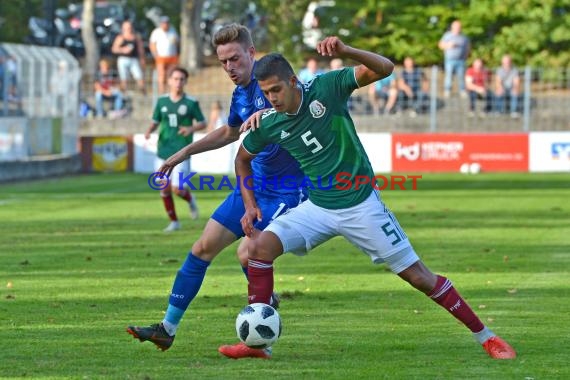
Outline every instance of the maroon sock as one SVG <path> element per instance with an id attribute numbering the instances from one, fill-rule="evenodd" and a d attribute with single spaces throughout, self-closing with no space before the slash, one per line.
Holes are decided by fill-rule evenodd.
<path id="1" fill-rule="evenodd" d="M 484 325 L 468 305 L 457 292 L 450 281 L 446 278 L 438 275 L 436 284 L 434 288 L 428 296 L 451 313 L 456 318 L 474 333 L 480 332 L 484 329 Z"/>
<path id="2" fill-rule="evenodd" d="M 190 191 L 189 191 L 185 189 L 181 191 L 178 194 L 179 197 L 187 201 L 188 202 L 190 202 L 192 198 Z"/>
<path id="3" fill-rule="evenodd" d="M 173 198 L 171 194 L 165 196 L 163 195 L 162 197 L 166 211 L 171 221 L 177 221 L 177 217 L 175 211 Z"/>
<path id="4" fill-rule="evenodd" d="M 248 259 L 248 301 L 250 304 L 255 303 L 264 303 L 269 304 L 271 296 L 273 292 L 274 281 L 272 261 L 256 260 Z"/>

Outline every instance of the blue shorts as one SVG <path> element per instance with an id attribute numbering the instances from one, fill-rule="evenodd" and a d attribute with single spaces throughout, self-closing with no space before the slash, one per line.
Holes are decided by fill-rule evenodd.
<path id="1" fill-rule="evenodd" d="M 304 193 L 298 193 L 281 194 L 265 193 L 255 193 L 256 202 L 261 211 L 263 219 L 261 222 L 258 221 L 254 223 L 254 227 L 259 230 L 265 229 L 270 222 L 291 208 L 295 207 L 307 198 Z M 233 233 L 239 238 L 245 236 L 240 221 L 244 214 L 245 210 L 241 193 L 237 190 L 230 193 L 224 201 L 214 212 L 211 217 Z"/>

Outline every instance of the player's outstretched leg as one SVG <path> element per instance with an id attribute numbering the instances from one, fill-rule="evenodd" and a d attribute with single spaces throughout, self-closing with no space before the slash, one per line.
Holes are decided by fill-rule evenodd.
<path id="1" fill-rule="evenodd" d="M 478 317 L 464 300 L 453 286 L 450 280 L 442 276 L 437 275 L 436 285 L 428 295 L 433 300 L 445 309 L 472 331 L 475 338 L 483 347 L 490 357 L 497 359 L 513 359 L 517 356 L 513 348 L 484 325 Z"/>
<path id="2" fill-rule="evenodd" d="M 133 326 L 127 326 L 127 332 L 142 342 L 147 341 L 151 342 L 164 351 L 170 348 L 174 340 L 176 331 L 181 319 L 190 303 L 195 297 L 199 290 L 210 262 L 201 259 L 190 252 L 187 257 L 184 263 L 178 272 L 174 282 L 165 317 L 161 323 L 152 325 L 147 327 Z"/>
<path id="3" fill-rule="evenodd" d="M 485 326 L 467 303 L 460 295 L 454 287 L 450 280 L 443 276 L 433 274 L 421 261 L 417 261 L 398 275 L 417 289 L 423 292 L 435 302 L 444 308 L 457 319 L 470 329 L 476 339 L 483 347 L 490 357 L 497 359 L 514 359 L 516 356 L 516 352 L 511 346 Z"/>

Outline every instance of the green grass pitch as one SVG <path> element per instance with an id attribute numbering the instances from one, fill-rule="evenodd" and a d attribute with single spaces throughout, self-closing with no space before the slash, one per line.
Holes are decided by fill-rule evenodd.
<path id="1" fill-rule="evenodd" d="M 166 236 L 161 230 L 168 224 L 158 193 L 149 189 L 145 174 L 103 174 L 0 185 L 0 378 L 83 379 L 529 379 L 569 379 L 570 348 L 570 179 L 568 174 L 481 174 L 476 176 L 423 174 L 416 191 L 383 191 L 384 202 L 394 211 L 421 258 L 434 271 L 448 276 L 485 323 L 514 346 L 520 356 L 514 361 L 490 360 L 468 331 L 441 308 L 381 266 L 373 266 L 367 257 L 341 238 L 333 239 L 302 258 L 286 254 L 275 262 L 275 289 L 282 293 L 283 335 L 274 347 L 274 358 L 269 361 L 250 359 L 234 361 L 218 355 L 218 345 L 236 342 L 234 323 L 236 315 L 246 303 L 246 282 L 235 257 L 235 244 L 222 252 L 210 267 L 201 290 L 184 317 L 172 349 L 163 353 L 148 342 L 141 344 L 125 332 L 127 324 L 149 324 L 161 321 L 174 275 L 211 213 L 226 195 L 226 191 L 197 191 L 201 219 L 191 221 L 185 203 L 175 200 L 183 230 Z"/>

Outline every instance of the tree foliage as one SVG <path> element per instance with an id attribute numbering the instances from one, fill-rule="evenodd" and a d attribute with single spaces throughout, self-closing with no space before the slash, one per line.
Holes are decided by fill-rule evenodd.
<path id="1" fill-rule="evenodd" d="M 355 46 L 379 52 L 400 63 L 406 55 L 413 56 L 420 65 L 441 64 L 443 54 L 437 47 L 437 43 L 453 19 L 462 20 L 464 33 L 472 40 L 472 57 L 481 57 L 489 65 L 497 65 L 502 54 L 510 53 L 518 65 L 570 67 L 570 0 L 395 0 L 336 0 L 334 10 L 337 21 L 335 28 L 349 31 L 349 36 L 342 36 L 344 41 Z M 283 1 L 279 0 L 256 0 L 258 11 L 266 14 L 268 37 L 264 42 L 257 41 L 258 50 L 274 50 L 284 53 L 293 63 L 299 63 L 311 52 L 302 44 L 302 30 L 301 21 L 310 0 Z M 41 16 L 43 0 L 19 0 L 15 1 L 0 1 L 0 13 L 4 19 L 0 32 L 3 41 L 22 42 L 27 32 L 27 21 L 30 16 Z M 159 4 L 170 17 L 177 27 L 181 11 L 179 1 L 167 1 Z M 127 3 L 136 8 L 138 14 L 143 18 L 143 8 L 158 4 L 153 0 L 128 0 Z M 248 0 L 232 0 L 237 22 L 240 16 L 234 3 L 241 2 L 246 5 Z M 70 0 L 58 0 L 58 6 L 65 6 Z M 210 0 L 214 3 L 225 4 L 225 0 Z"/>
<path id="2" fill-rule="evenodd" d="M 437 43 L 452 21 L 457 18 L 462 21 L 464 33 L 472 40 L 472 57 L 481 57 L 489 65 L 497 65 L 502 54 L 510 53 L 518 65 L 570 67 L 570 0 L 451 0 L 447 1 L 425 0 L 367 0 L 356 2 L 349 0 L 336 0 L 339 21 L 338 28 L 349 29 L 350 35 L 342 38 L 349 44 L 381 53 L 399 62 L 406 56 L 413 56 L 420 65 L 441 64 L 442 52 L 437 48 Z M 299 53 L 300 20 L 310 1 L 283 2 L 278 0 L 262 0 L 263 8 L 273 10 L 269 13 L 272 46 L 289 55 Z"/>

